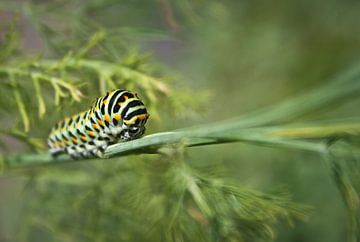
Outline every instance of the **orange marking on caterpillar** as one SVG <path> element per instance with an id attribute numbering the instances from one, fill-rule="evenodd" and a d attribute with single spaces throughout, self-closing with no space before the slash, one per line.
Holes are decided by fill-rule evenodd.
<path id="1" fill-rule="evenodd" d="M 71 139 L 74 144 L 78 144 L 78 142 L 76 138 L 72 137 L 71 138 Z"/>
<path id="2" fill-rule="evenodd" d="M 87 131 L 88 135 L 91 137 L 95 137 L 96 136 L 94 132 L 92 131 Z"/>
<path id="3" fill-rule="evenodd" d="M 121 120 L 120 119 L 120 115 L 117 113 L 115 114 L 114 115 L 114 119 L 117 121 Z"/>
<path id="4" fill-rule="evenodd" d="M 79 136 L 82 141 L 85 142 L 87 141 L 87 138 L 85 136 L 81 135 Z"/>
<path id="5" fill-rule="evenodd" d="M 97 121 L 100 126 L 104 127 L 104 124 L 101 120 L 97 119 Z"/>

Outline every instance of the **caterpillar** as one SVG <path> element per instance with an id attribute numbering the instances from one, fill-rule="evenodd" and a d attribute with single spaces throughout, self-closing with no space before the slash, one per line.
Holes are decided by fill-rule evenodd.
<path id="1" fill-rule="evenodd" d="M 102 157 L 105 149 L 110 145 L 120 141 L 127 141 L 139 138 L 145 133 L 145 125 L 149 116 L 143 103 L 136 94 L 123 89 L 119 89 L 108 93 L 104 96 L 96 99 L 94 104 L 88 110 L 64 119 L 56 124 L 51 131 L 47 141 L 50 154 L 54 157 L 65 152 L 75 159 L 97 157 Z"/>

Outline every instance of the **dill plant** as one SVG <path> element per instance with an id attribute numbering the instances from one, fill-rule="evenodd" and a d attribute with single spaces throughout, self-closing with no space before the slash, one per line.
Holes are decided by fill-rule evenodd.
<path id="1" fill-rule="evenodd" d="M 349 210 L 350 224 L 350 241 L 359 241 L 359 205 L 357 176 L 359 121 L 355 120 L 338 120 L 326 122 L 307 122 L 295 125 L 291 121 L 301 116 L 358 94 L 360 89 L 359 69 L 357 65 L 332 79 L 328 85 L 270 107 L 227 121 L 149 135 L 141 139 L 111 146 L 105 151 L 108 159 L 100 160 L 74 161 L 65 156 L 55 161 L 45 151 L 44 138 L 54 122 L 64 116 L 80 110 L 96 96 L 118 87 L 137 90 L 144 99 L 154 120 L 161 123 L 163 113 L 174 119 L 183 111 L 196 113 L 198 108 L 206 104 L 198 93 L 176 89 L 168 70 L 164 72 L 149 56 L 136 51 L 132 41 L 127 39 L 131 34 L 130 28 L 116 29 L 108 28 L 90 20 L 88 13 L 107 2 L 95 1 L 75 11 L 78 16 L 69 15 L 69 23 L 62 26 L 51 26 L 38 16 L 48 12 L 56 20 L 59 16 L 52 15 L 50 9 L 58 5 L 53 4 L 38 6 L 26 3 L 21 10 L 42 37 L 46 49 L 52 54 L 30 55 L 19 49 L 20 34 L 15 19 L 8 29 L 0 51 L 0 83 L 1 87 L 0 104 L 3 127 L 1 131 L 2 137 L 12 137 L 23 143 L 26 152 L 19 154 L 2 142 L 4 150 L 0 160 L 3 174 L 12 174 L 26 178 L 26 184 L 23 195 L 27 200 L 15 230 L 10 232 L 15 235 L 14 241 L 81 241 L 268 241 L 276 239 L 276 230 L 279 220 L 287 220 L 292 226 L 297 220 L 306 220 L 311 208 L 294 202 L 286 191 L 267 193 L 254 190 L 216 173 L 220 168 L 201 169 L 192 164 L 197 162 L 186 154 L 187 147 L 236 142 L 242 142 L 276 147 L 282 149 L 300 149 L 324 157 L 332 172 L 335 181 Z M 57 31 L 70 32 L 69 41 L 58 35 Z M 164 37 L 162 32 L 150 31 L 148 35 Z M 185 9 L 191 6 L 178 1 L 178 5 Z M 193 21 L 197 16 L 188 13 Z M 120 36 L 124 39 L 120 43 L 116 43 Z M 7 9 L 12 9 L 15 5 L 9 4 Z M 174 28 L 177 24 L 168 19 Z M 65 9 L 60 8 L 60 18 Z"/>

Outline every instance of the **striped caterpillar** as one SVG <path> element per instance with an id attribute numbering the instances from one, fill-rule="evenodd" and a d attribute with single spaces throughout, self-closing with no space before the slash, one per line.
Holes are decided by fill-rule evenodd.
<path id="1" fill-rule="evenodd" d="M 143 102 L 139 99 L 137 95 L 123 89 L 119 89 L 108 93 L 105 96 L 98 98 L 89 110 L 77 114 L 57 123 L 51 131 L 48 140 L 49 151 L 53 157 L 63 153 L 67 153 L 74 159 L 94 157 L 102 157 L 104 150 L 110 145 L 119 141 L 126 141 L 139 138 L 145 133 L 145 124 L 149 116 Z"/>

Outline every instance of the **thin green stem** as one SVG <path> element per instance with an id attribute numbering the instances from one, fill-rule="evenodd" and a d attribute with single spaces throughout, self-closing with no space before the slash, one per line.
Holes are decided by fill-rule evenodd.
<path id="1" fill-rule="evenodd" d="M 186 147 L 201 146 L 215 144 L 241 142 L 267 146 L 287 148 L 313 152 L 320 154 L 327 154 L 328 150 L 326 140 L 343 135 L 349 134 L 351 135 L 360 133 L 360 123 L 337 123 L 330 126 L 329 124 L 324 126 L 314 125 L 307 125 L 291 127 L 292 126 L 279 127 L 269 127 L 242 129 L 235 130 L 230 125 L 227 130 L 223 129 L 224 132 L 220 133 L 216 130 L 212 130 L 207 126 L 202 127 L 202 132 L 198 133 L 192 128 L 185 130 L 170 132 L 166 132 L 149 135 L 139 139 L 123 143 L 114 144 L 108 147 L 105 152 L 105 158 L 135 154 L 158 154 L 163 152 L 164 147 L 171 147 L 173 145 L 181 144 Z M 4 157 L 4 165 L 8 168 L 52 164 L 68 161 L 72 161 L 69 157 L 65 155 L 55 159 L 46 153 L 41 154 L 35 154 L 15 155 Z"/>

